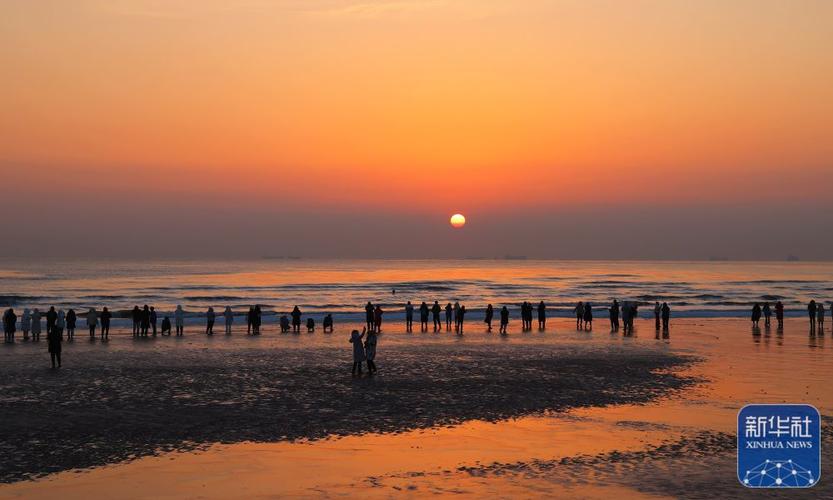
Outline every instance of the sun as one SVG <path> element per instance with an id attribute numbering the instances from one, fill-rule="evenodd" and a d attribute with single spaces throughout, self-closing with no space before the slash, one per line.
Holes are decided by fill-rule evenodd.
<path id="1" fill-rule="evenodd" d="M 450 221 L 451 225 L 455 228 L 461 228 L 465 225 L 466 221 L 466 219 L 463 215 L 458 213 L 451 216 Z"/>

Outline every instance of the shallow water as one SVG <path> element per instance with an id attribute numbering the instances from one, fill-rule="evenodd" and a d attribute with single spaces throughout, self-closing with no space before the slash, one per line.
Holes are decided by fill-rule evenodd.
<path id="1" fill-rule="evenodd" d="M 441 367 L 431 366 L 433 380 L 462 381 L 462 389 L 450 392 L 457 398 L 484 399 L 465 382 L 472 376 L 502 379 L 507 373 L 482 364 L 469 365 L 473 354 L 506 346 L 509 353 L 555 352 L 569 361 L 544 382 L 555 392 L 568 393 L 572 389 L 589 400 L 609 391 L 627 394 L 631 389 L 621 384 L 607 385 L 606 378 L 570 358 L 577 353 L 605 360 L 604 372 L 644 352 L 698 359 L 671 369 L 676 379 L 690 381 L 640 403 L 609 401 L 606 407 L 563 407 L 562 411 L 519 412 L 517 418 L 495 421 L 474 417 L 446 425 L 298 442 L 218 444 L 199 452 L 176 452 L 93 469 L 81 474 L 70 471 L 0 487 L 0 497 L 49 497 L 57 491 L 69 499 L 124 492 L 124 497 L 145 498 L 180 495 L 216 498 L 283 495 L 322 496 L 356 495 L 382 497 L 393 495 L 459 494 L 471 496 L 569 496 L 575 498 L 600 498 L 615 495 L 625 498 L 685 497 L 690 498 L 779 497 L 783 492 L 746 491 L 735 478 L 735 426 L 737 410 L 747 403 L 797 402 L 814 404 L 827 417 L 823 425 L 823 472 L 833 467 L 833 419 L 833 393 L 828 386 L 833 374 L 831 334 L 810 336 L 803 320 L 788 320 L 784 332 L 751 329 L 745 320 L 689 319 L 674 322 L 668 339 L 656 339 L 651 321 L 639 322 L 635 337 L 624 338 L 598 326 L 592 333 L 576 332 L 569 321 L 559 321 L 545 332 L 514 333 L 503 339 L 474 328 L 462 338 L 447 334 L 405 334 L 391 327 L 380 342 L 380 379 L 387 376 L 386 352 L 417 351 L 424 347 L 452 352 L 461 371 L 444 373 Z M 346 371 L 350 359 L 344 330 L 333 335 L 311 334 L 206 339 L 198 336 L 189 347 L 168 338 L 145 342 L 117 338 L 103 349 L 112 349 L 113 360 L 143 347 L 163 358 L 201 349 L 236 352 L 250 345 L 299 351 L 332 349 L 337 370 Z M 833 483 L 824 474 L 813 490 L 786 492 L 788 497 L 819 498 L 833 496 Z M 352 412 L 371 431 L 377 430 L 360 413 L 373 411 L 372 402 Z M 354 381 L 345 374 L 345 380 L 361 391 L 375 391 L 366 378 Z M 532 385 L 533 400 L 548 399 Z M 30 345 L 14 345 L 13 350 L 35 349 Z M 571 385 L 577 375 L 584 384 L 579 388 Z M 502 406 L 495 399 L 488 406 Z M 102 348 L 85 344 L 84 349 Z"/>
<path id="2" fill-rule="evenodd" d="M 389 317 L 402 317 L 404 302 L 460 301 L 468 307 L 471 319 L 479 319 L 486 304 L 508 305 L 515 313 L 520 302 L 546 300 L 552 316 L 570 316 L 577 300 L 591 301 L 600 316 L 613 298 L 650 303 L 668 301 L 675 317 L 747 317 L 753 302 L 783 300 L 788 315 L 806 315 L 805 303 L 812 298 L 826 303 L 833 299 L 833 262 L 684 262 L 453 260 L 408 261 L 388 260 L 287 260 L 265 259 L 251 261 L 0 261 L 0 306 L 19 309 L 54 305 L 78 310 L 106 306 L 120 314 L 138 304 L 156 305 L 161 317 L 179 304 L 192 313 L 203 313 L 209 305 L 216 308 L 232 305 L 241 315 L 250 304 L 261 303 L 268 317 L 274 312 L 287 312 L 295 305 L 319 320 L 326 313 L 333 313 L 339 320 L 359 320 L 367 300 L 382 304 Z"/>

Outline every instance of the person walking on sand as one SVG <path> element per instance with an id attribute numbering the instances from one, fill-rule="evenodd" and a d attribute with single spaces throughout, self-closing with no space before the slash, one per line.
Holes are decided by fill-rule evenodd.
<path id="1" fill-rule="evenodd" d="M 823 302 L 819 302 L 817 308 L 817 322 L 819 331 L 823 331 L 825 315 L 825 310 Z"/>
<path id="2" fill-rule="evenodd" d="M 377 371 L 375 363 L 376 350 L 378 339 L 377 333 L 372 331 L 367 332 L 367 337 L 364 344 L 365 356 L 369 374 L 372 375 Z"/>
<path id="3" fill-rule="evenodd" d="M 593 315 L 592 314 L 592 307 L 589 302 L 584 305 L 584 328 L 587 329 L 592 330 Z"/>
<path id="4" fill-rule="evenodd" d="M 784 312 L 784 307 L 781 301 L 779 299 L 775 305 L 775 309 L 776 319 L 778 323 L 778 328 L 781 329 L 783 328 Z"/>
<path id="5" fill-rule="evenodd" d="M 807 308 L 810 321 L 810 329 L 815 331 L 816 321 L 816 316 L 817 308 L 815 300 L 811 300 L 809 303 Z"/>
<path id="6" fill-rule="evenodd" d="M 377 304 L 374 310 L 374 328 L 377 333 L 381 333 L 382 319 L 384 312 L 381 307 L 381 306 Z"/>
<path id="7" fill-rule="evenodd" d="M 32 341 L 37 343 L 40 339 L 41 329 L 41 315 L 38 308 L 34 308 L 32 312 L 31 319 L 31 325 Z"/>
<path id="8" fill-rule="evenodd" d="M 754 328 L 759 328 L 759 321 L 761 317 L 761 308 L 759 303 L 755 303 L 752 310 L 751 320 Z"/>
<path id="9" fill-rule="evenodd" d="M 667 303 L 668 302 L 663 302 L 661 308 L 662 324 L 663 330 L 669 330 L 670 314 L 670 308 Z"/>
<path id="10" fill-rule="evenodd" d="M 206 335 L 213 335 L 213 328 L 215 321 L 215 313 L 213 307 L 209 306 L 206 315 L 206 332 L 205 330 Z"/>
<path id="11" fill-rule="evenodd" d="M 109 340 L 109 334 L 110 326 L 112 315 L 106 306 L 104 306 L 100 316 L 101 332 L 101 340 Z"/>
<path id="12" fill-rule="evenodd" d="M 427 304 L 423 301 L 420 307 L 420 312 L 421 332 L 427 332 L 428 326 L 428 318 L 429 310 Z"/>
<path id="13" fill-rule="evenodd" d="M 484 323 L 486 323 L 487 327 L 487 332 L 491 332 L 492 330 L 492 324 L 493 316 L 494 312 L 492 304 L 488 304 L 486 310 L 485 314 Z"/>
<path id="14" fill-rule="evenodd" d="M 365 307 L 366 319 L 366 329 L 369 330 L 373 329 L 374 319 L 374 311 L 375 309 L 372 302 L 368 301 Z"/>
<path id="15" fill-rule="evenodd" d="M 140 322 L 141 336 L 146 338 L 150 329 L 150 311 L 149 307 L 146 303 L 141 310 L 140 318 Z"/>
<path id="16" fill-rule="evenodd" d="M 537 306 L 537 314 L 538 318 L 539 330 L 545 330 L 546 326 L 546 305 L 542 299 Z"/>
<path id="17" fill-rule="evenodd" d="M 614 299 L 609 309 L 609 313 L 611 328 L 611 332 L 616 332 L 619 328 L 619 319 L 620 307 L 618 301 Z"/>
<path id="18" fill-rule="evenodd" d="M 407 301 L 405 306 L 406 320 L 406 332 L 412 332 L 412 327 L 414 311 L 414 307 L 410 301 Z"/>
<path id="19" fill-rule="evenodd" d="M 292 321 L 293 333 L 300 333 L 301 316 L 301 312 L 297 305 L 293 309 L 291 313 Z"/>
<path id="20" fill-rule="evenodd" d="M 440 316 L 441 308 L 437 301 L 435 301 L 431 309 L 433 322 L 433 326 L 434 332 L 441 331 L 441 323 Z"/>
<path id="21" fill-rule="evenodd" d="M 74 335 L 76 327 L 77 317 L 76 313 L 75 313 L 74 309 L 70 308 L 67 313 L 66 318 L 67 326 L 67 340 L 70 341 L 74 340 Z"/>
<path id="22" fill-rule="evenodd" d="M 29 341 L 29 333 L 31 329 L 31 314 L 29 308 L 24 308 L 24 310 L 21 319 L 21 329 L 24 341 Z"/>
<path id="23" fill-rule="evenodd" d="M 48 353 L 50 354 L 52 370 L 56 368 L 56 361 L 57 363 L 57 368 L 61 368 L 61 345 L 63 340 L 61 331 L 60 333 L 54 324 L 47 334 Z M 57 312 L 56 314 L 56 324 L 57 322 Z M 94 333 L 90 336 L 94 338 Z"/>
<path id="24" fill-rule="evenodd" d="M 662 308 L 659 302 L 657 302 L 659 301 L 655 302 L 654 312 L 655 320 L 655 328 L 656 330 L 660 330 L 661 324 L 661 316 Z"/>
<path id="25" fill-rule="evenodd" d="M 138 305 L 135 305 L 131 313 L 133 326 L 133 336 L 137 338 L 140 334 L 140 327 L 142 314 L 140 309 L 139 309 Z"/>
<path id="26" fill-rule="evenodd" d="M 500 312 L 500 324 L 499 333 L 503 335 L 507 335 L 507 329 L 509 321 L 509 311 L 507 307 L 503 306 Z"/>
<path id="27" fill-rule="evenodd" d="M 582 301 L 579 301 L 574 309 L 575 314 L 576 318 L 576 329 L 579 330 L 583 328 L 584 312 L 584 305 Z"/>
<path id="28" fill-rule="evenodd" d="M 366 326 L 359 335 L 358 329 L 351 332 L 351 337 L 349 341 L 353 344 L 353 358 L 352 375 L 361 375 L 362 371 L 362 364 L 366 359 L 365 350 L 362 343 L 362 339 L 367 331 Z"/>
<path id="29" fill-rule="evenodd" d="M 452 313 L 453 309 L 452 303 L 448 302 L 444 309 L 445 311 L 445 320 L 446 326 L 445 330 L 448 331 L 451 329 L 452 318 L 453 312 Z"/>
<path id="30" fill-rule="evenodd" d="M 765 302 L 762 309 L 763 314 L 766 328 L 769 328 L 771 324 L 771 310 L 769 302 Z"/>
<path id="31" fill-rule="evenodd" d="M 232 331 L 232 326 L 234 318 L 233 312 L 230 306 L 226 306 L 226 307 L 223 313 L 224 318 L 225 322 L 225 335 L 231 335 Z"/>
<path id="32" fill-rule="evenodd" d="M 459 335 L 463 335 L 464 325 L 466 310 L 465 306 L 461 306 L 457 313 L 456 320 L 456 330 Z"/>
<path id="33" fill-rule="evenodd" d="M 324 316 L 322 327 L 323 325 L 323 332 L 326 333 L 329 331 L 331 334 L 333 331 L 333 319 L 332 314 L 329 313 Z"/>
<path id="34" fill-rule="evenodd" d="M 89 331 L 89 336 L 91 340 L 95 340 L 95 335 L 98 324 L 98 317 L 95 308 L 90 307 L 88 311 L 86 316 L 86 320 Z"/>
<path id="35" fill-rule="evenodd" d="M 174 312 L 174 319 L 176 331 L 176 336 L 183 336 L 184 332 L 184 312 L 181 305 L 177 305 Z"/>

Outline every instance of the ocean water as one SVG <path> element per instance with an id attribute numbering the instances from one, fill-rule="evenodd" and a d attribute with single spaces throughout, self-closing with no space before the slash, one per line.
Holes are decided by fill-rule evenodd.
<path id="1" fill-rule="evenodd" d="M 368 300 L 382 305 L 388 320 L 404 316 L 403 306 L 408 299 L 418 307 L 420 303 L 459 301 L 470 311 L 469 318 L 478 319 L 489 302 L 496 307 L 508 304 L 515 317 L 520 302 L 545 300 L 551 316 L 570 316 L 577 300 L 590 301 L 600 315 L 613 298 L 651 304 L 655 301 L 668 301 L 674 317 L 747 317 L 754 302 L 783 300 L 788 316 L 806 315 L 806 303 L 811 299 L 828 303 L 833 299 L 833 262 L 696 262 L 483 260 L 296 260 L 264 259 L 245 261 L 126 261 L 120 260 L 0 261 L 0 307 L 44 309 L 51 305 L 82 310 L 107 306 L 118 318 L 134 305 L 153 304 L 163 315 L 180 303 L 195 321 L 211 305 L 217 310 L 230 304 L 241 315 L 250 304 L 261 304 L 266 316 L 287 312 L 297 304 L 305 315 L 319 317 L 331 312 L 336 319 L 357 320 L 363 317 L 363 306 Z"/>

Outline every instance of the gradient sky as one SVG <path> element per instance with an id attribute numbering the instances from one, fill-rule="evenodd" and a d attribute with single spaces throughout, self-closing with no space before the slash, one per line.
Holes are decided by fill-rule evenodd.
<path id="1" fill-rule="evenodd" d="M 833 247 L 833 1 L 718 1 L 266 0 L 3 0 L 0 4 L 0 206 L 1 256 L 252 256 L 269 255 L 410 257 L 522 255 L 571 258 L 729 258 L 780 259 L 791 253 L 809 259 L 830 259 Z M 470 223 L 462 231 L 451 231 L 446 220 L 454 211 L 466 214 Z"/>

